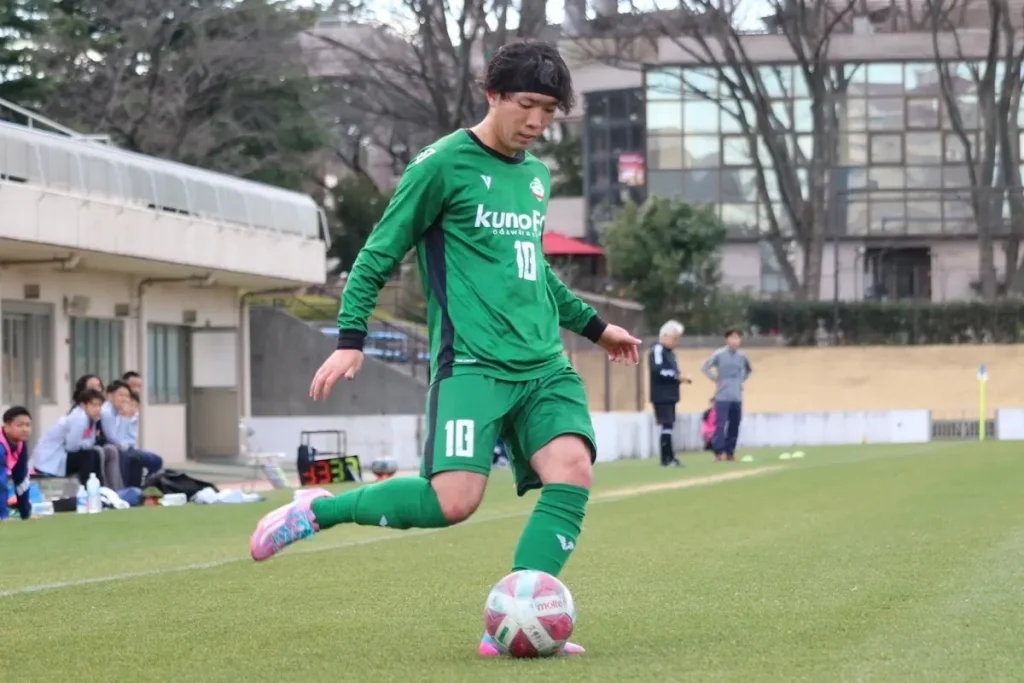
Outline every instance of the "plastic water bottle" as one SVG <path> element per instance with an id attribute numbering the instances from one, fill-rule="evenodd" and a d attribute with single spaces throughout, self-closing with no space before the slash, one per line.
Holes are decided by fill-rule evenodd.
<path id="1" fill-rule="evenodd" d="M 80 484 L 76 497 L 76 513 L 83 514 L 88 512 L 87 505 L 88 503 L 86 489 L 84 485 Z"/>
<path id="2" fill-rule="evenodd" d="M 95 473 L 91 473 L 86 484 L 87 503 L 88 513 L 93 514 L 102 512 L 102 501 L 100 491 L 100 483 Z"/>
<path id="3" fill-rule="evenodd" d="M 48 501 L 33 503 L 31 507 L 31 516 L 36 517 L 49 516 L 54 514 L 54 508 L 52 502 Z"/>

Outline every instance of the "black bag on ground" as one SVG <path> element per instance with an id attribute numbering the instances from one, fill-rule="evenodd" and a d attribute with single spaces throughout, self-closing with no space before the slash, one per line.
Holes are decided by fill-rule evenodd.
<path id="1" fill-rule="evenodd" d="M 205 488 L 211 488 L 215 491 L 219 490 L 214 484 L 194 478 L 186 473 L 175 470 L 166 469 L 148 477 L 143 488 L 155 487 L 165 494 L 184 493 L 189 500 L 201 490 Z"/>

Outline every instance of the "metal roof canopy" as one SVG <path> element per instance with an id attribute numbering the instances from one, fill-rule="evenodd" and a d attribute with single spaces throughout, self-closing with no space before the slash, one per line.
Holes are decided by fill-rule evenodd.
<path id="1" fill-rule="evenodd" d="M 111 203 L 131 205 L 160 212 L 304 237 L 316 241 L 326 234 L 324 217 L 318 205 L 306 195 L 120 149 L 85 139 L 54 134 L 31 128 L 0 122 L 0 182 L 17 183 L 43 187 L 57 193 Z"/>

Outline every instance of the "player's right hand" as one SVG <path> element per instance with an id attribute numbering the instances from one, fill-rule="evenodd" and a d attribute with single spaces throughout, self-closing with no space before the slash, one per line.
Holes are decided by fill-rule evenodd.
<path id="1" fill-rule="evenodd" d="M 343 377 L 348 380 L 352 380 L 361 367 L 364 356 L 362 351 L 354 349 L 340 349 L 333 352 L 320 367 L 313 378 L 309 395 L 314 400 L 327 399 L 337 381 Z"/>

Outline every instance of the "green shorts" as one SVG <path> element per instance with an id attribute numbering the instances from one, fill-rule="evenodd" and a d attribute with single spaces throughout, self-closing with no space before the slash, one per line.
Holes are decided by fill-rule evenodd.
<path id="1" fill-rule="evenodd" d="M 558 436 L 572 434 L 582 437 L 590 448 L 592 462 L 596 456 L 596 443 L 585 390 L 580 376 L 569 366 L 538 379 L 516 382 L 475 374 L 458 375 L 439 380 L 432 384 L 427 395 L 427 434 L 421 466 L 421 475 L 426 478 L 445 471 L 473 471 L 486 475 L 490 473 L 495 446 L 499 437 L 506 443 L 510 465 L 516 480 L 518 496 L 542 486 L 540 480 L 530 465 L 529 459 L 549 442 Z"/>

